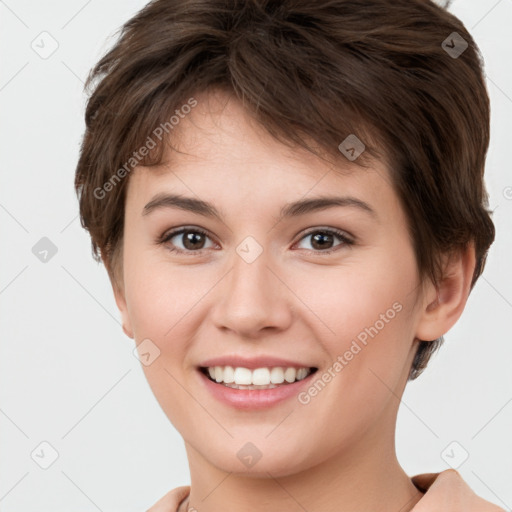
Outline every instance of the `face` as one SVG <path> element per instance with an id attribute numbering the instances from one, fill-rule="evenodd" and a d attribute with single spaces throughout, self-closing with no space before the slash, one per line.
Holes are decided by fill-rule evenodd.
<path id="1" fill-rule="evenodd" d="M 333 165 L 305 151 L 281 145 L 250 119 L 236 100 L 220 93 L 197 96 L 198 104 L 179 124 L 175 144 L 180 152 L 168 151 L 162 167 L 134 169 L 127 190 L 123 247 L 123 291 L 116 294 L 125 330 L 140 346 L 146 377 L 161 407 L 190 448 L 204 462 L 226 471 L 281 476 L 309 468 L 338 456 L 355 457 L 370 446 L 392 444 L 397 407 L 413 358 L 413 344 L 421 319 L 419 276 L 404 214 L 384 164 L 376 162 L 370 170 L 353 165 L 340 153 L 340 161 Z M 268 383 L 270 376 L 273 382 L 264 389 L 233 389 L 233 377 L 239 383 Z M 207 377 L 205 367 L 212 367 L 213 380 Z M 179 203 L 173 195 L 189 200 Z M 229 382 L 214 382 L 219 377 Z"/>

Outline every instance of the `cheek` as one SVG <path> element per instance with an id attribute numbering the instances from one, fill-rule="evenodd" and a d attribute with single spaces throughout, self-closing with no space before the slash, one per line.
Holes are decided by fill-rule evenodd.
<path id="1" fill-rule="evenodd" d="M 176 338 L 175 331 L 190 318 L 186 316 L 192 311 L 194 307 L 214 284 L 213 278 L 207 270 L 201 271 L 192 265 L 179 267 L 164 260 L 133 251 L 126 252 L 125 267 L 125 280 L 126 300 L 136 339 L 153 338 L 167 345 L 166 340 Z"/>
<path id="2" fill-rule="evenodd" d="M 314 431 L 318 424 L 325 425 L 323 438 L 316 447 L 319 454 L 329 454 L 334 448 L 343 449 L 355 444 L 370 429 L 391 424 L 404 376 L 408 372 L 410 348 L 413 337 L 412 304 L 413 295 L 409 293 L 411 288 L 403 283 L 407 275 L 402 273 L 404 279 L 398 278 L 395 268 L 395 279 L 379 279 L 378 273 L 361 278 L 347 278 L 343 287 L 330 285 L 324 294 L 319 295 L 313 308 L 335 334 L 329 333 L 323 326 L 317 328 L 317 337 L 330 357 L 332 363 L 320 373 L 299 399 L 304 429 Z M 283 433 L 293 437 L 293 430 L 283 429 Z"/>
<path id="3" fill-rule="evenodd" d="M 313 326 L 318 340 L 329 355 L 332 362 L 339 361 L 333 372 L 336 376 L 328 386 L 333 394 L 330 398 L 335 401 L 336 395 L 344 397 L 343 403 L 357 406 L 358 401 L 378 400 L 390 394 L 388 387 L 393 389 L 397 388 L 408 368 L 408 361 L 414 336 L 415 311 L 414 304 L 417 294 L 417 271 L 413 250 L 404 244 L 396 251 L 383 251 L 377 256 L 375 252 L 371 259 L 327 273 L 325 268 L 309 273 L 297 294 L 305 299 L 307 305 L 321 321 L 315 320 Z"/>
<path id="4" fill-rule="evenodd" d="M 137 345 L 147 338 L 156 345 L 160 354 L 150 365 L 141 365 L 147 381 L 155 397 L 173 425 L 180 431 L 186 431 L 190 426 L 188 422 L 192 405 L 189 395 L 186 391 L 188 384 L 183 368 L 195 331 L 200 325 L 194 314 L 201 299 L 214 284 L 213 278 L 204 274 L 205 280 L 197 279 L 198 271 L 191 266 L 187 268 L 177 268 L 165 262 L 144 260 L 144 256 L 138 255 L 133 251 L 126 261 L 125 284 L 127 305 Z"/>
<path id="5" fill-rule="evenodd" d="M 407 320 L 411 320 L 413 310 L 412 305 L 416 297 L 417 275 L 414 254 L 406 247 L 404 252 L 399 252 L 400 260 L 395 252 L 386 251 L 353 261 L 348 261 L 347 265 L 336 267 L 324 267 L 312 268 L 303 274 L 304 278 L 295 280 L 295 291 L 309 309 L 317 314 L 317 334 L 319 340 L 324 340 L 328 347 L 330 354 L 344 348 L 346 342 L 358 337 L 361 341 L 370 336 L 368 329 L 375 325 L 380 337 L 392 339 L 407 326 Z M 376 330 L 370 329 L 373 334 Z"/>

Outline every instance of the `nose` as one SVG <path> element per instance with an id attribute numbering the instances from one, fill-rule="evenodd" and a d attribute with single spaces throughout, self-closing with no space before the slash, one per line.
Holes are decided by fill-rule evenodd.
<path id="1" fill-rule="evenodd" d="M 222 281 L 222 286 L 216 287 L 217 298 L 212 315 L 213 321 L 217 328 L 226 331 L 230 331 L 241 338 L 254 339 L 266 334 L 271 330 L 278 332 L 286 329 L 291 325 L 293 312 L 291 305 L 292 295 L 284 283 L 284 279 L 274 267 L 270 268 L 265 250 L 258 258 L 250 263 L 246 261 L 235 252 L 231 271 L 225 277 Z"/>

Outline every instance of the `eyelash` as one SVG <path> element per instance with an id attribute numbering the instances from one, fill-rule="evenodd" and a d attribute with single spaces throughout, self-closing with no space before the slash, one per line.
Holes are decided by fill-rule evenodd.
<path id="1" fill-rule="evenodd" d="M 305 249 L 309 252 L 324 255 L 333 253 L 343 246 L 350 246 L 355 243 L 352 239 L 348 237 L 346 233 L 340 230 L 333 228 L 314 228 L 303 234 L 299 241 L 308 236 L 316 233 L 320 233 L 334 235 L 339 238 L 342 244 L 337 245 L 333 248 L 324 250 L 313 250 Z M 165 232 L 157 241 L 158 244 L 163 245 L 167 244 L 171 239 L 178 235 L 188 232 L 199 233 L 209 238 L 209 234 L 201 228 L 193 227 L 183 227 L 169 232 Z M 201 255 L 207 249 L 201 249 L 196 251 L 179 249 L 175 247 L 168 247 L 169 251 L 174 253 L 192 255 Z"/>

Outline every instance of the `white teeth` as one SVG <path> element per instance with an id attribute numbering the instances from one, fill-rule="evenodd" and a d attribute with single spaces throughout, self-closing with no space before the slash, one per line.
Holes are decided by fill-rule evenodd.
<path id="1" fill-rule="evenodd" d="M 284 382 L 284 372 L 282 368 L 280 367 L 275 367 L 270 370 L 270 379 L 271 383 L 276 384 L 280 384 Z"/>
<path id="2" fill-rule="evenodd" d="M 268 368 L 259 368 L 252 371 L 252 384 L 257 385 L 269 385 L 271 381 L 270 380 L 270 372 Z"/>
<path id="3" fill-rule="evenodd" d="M 277 385 L 271 384 L 265 386 L 257 385 L 239 385 L 231 383 L 226 384 L 225 382 L 221 385 L 235 389 L 244 389 L 251 390 L 255 389 L 259 390 L 266 389 L 272 389 L 278 387 Z"/>
<path id="4" fill-rule="evenodd" d="M 300 380 L 304 379 L 307 375 L 307 370 L 304 368 L 299 368 L 301 369 L 297 370 L 296 376 L 296 380 Z"/>
<path id="5" fill-rule="evenodd" d="M 234 381 L 234 368 L 230 366 L 226 366 L 224 369 L 223 380 L 224 383 L 233 383 Z"/>
<path id="6" fill-rule="evenodd" d="M 230 387 L 241 389 L 250 389 L 273 388 L 280 384 L 287 383 L 291 383 L 304 379 L 311 373 L 311 369 L 305 367 L 299 368 L 289 367 L 285 368 L 281 367 L 263 367 L 252 370 L 247 368 L 227 366 L 216 366 L 214 367 L 208 367 L 208 373 L 212 380 L 218 383 L 222 383 Z"/>
<path id="7" fill-rule="evenodd" d="M 234 371 L 234 383 L 238 385 L 251 385 L 252 383 L 252 373 L 250 369 L 239 367 L 237 367 Z"/>
<path id="8" fill-rule="evenodd" d="M 294 368 L 287 368 L 284 373 L 284 378 L 287 382 L 291 383 L 295 381 L 296 373 L 296 369 Z"/>

